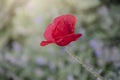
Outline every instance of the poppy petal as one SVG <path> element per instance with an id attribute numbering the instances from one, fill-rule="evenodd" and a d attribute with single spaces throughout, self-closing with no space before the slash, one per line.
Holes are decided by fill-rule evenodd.
<path id="1" fill-rule="evenodd" d="M 55 39 L 56 44 L 60 46 L 64 46 L 68 44 L 73 41 L 76 41 L 80 36 L 81 38 L 82 34 L 68 34 L 70 35 L 66 35 L 62 37 L 60 37 Z"/>
<path id="2" fill-rule="evenodd" d="M 51 41 L 43 41 L 39 44 L 42 46 L 45 46 L 51 43 L 54 43 Z"/>
<path id="3" fill-rule="evenodd" d="M 60 16 L 56 18 L 55 19 L 53 23 L 55 24 L 53 25 L 57 25 L 56 26 L 53 32 L 53 37 L 58 37 L 63 36 L 69 34 L 74 33 L 74 27 L 76 22 L 76 18 L 74 16 L 70 15 L 62 15 L 64 16 Z"/>
<path id="4" fill-rule="evenodd" d="M 53 30 L 55 27 L 53 24 L 49 24 L 44 33 L 44 37 L 47 38 L 45 39 L 49 41 L 50 39 L 50 41 L 53 40 L 52 34 Z"/>
<path id="5" fill-rule="evenodd" d="M 65 17 L 63 17 L 66 25 L 70 27 L 71 33 L 74 33 L 74 30 L 76 22 L 76 17 L 72 15 L 68 14 L 69 15 L 65 15 Z"/>
<path id="6" fill-rule="evenodd" d="M 67 25 L 68 25 L 67 28 L 68 26 L 70 30 L 71 28 L 71 32 L 74 32 L 74 30 L 76 22 L 76 17 L 70 14 L 66 14 L 66 15 L 59 16 L 54 19 L 53 23 L 57 23 L 62 20 L 64 20 L 66 26 Z"/>

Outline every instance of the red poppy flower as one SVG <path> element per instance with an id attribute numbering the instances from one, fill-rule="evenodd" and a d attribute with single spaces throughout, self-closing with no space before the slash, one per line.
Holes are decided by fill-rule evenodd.
<path id="1" fill-rule="evenodd" d="M 76 21 L 76 17 L 72 15 L 68 14 L 64 15 L 63 15 L 55 18 L 51 24 L 50 23 L 44 33 L 44 37 L 46 38 L 46 41 L 42 41 L 40 44 L 41 46 L 45 46 L 51 43 L 55 43 L 60 46 L 65 46 L 71 42 L 76 40 L 81 36 L 83 35 L 79 33 L 80 34 L 75 34 L 74 31 L 75 27 L 74 29 Z"/>

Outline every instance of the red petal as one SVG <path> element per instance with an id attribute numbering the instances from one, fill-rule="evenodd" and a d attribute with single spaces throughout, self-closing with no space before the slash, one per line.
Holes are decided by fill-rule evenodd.
<path id="1" fill-rule="evenodd" d="M 65 46 L 70 43 L 70 42 L 75 41 L 80 37 L 83 35 L 81 34 L 68 34 L 70 35 L 66 35 L 62 37 L 60 37 L 54 40 L 57 40 L 55 41 L 57 45 L 61 46 Z"/>
<path id="2" fill-rule="evenodd" d="M 57 37 L 63 36 L 69 34 L 74 33 L 74 27 L 76 22 L 76 18 L 73 16 L 69 14 L 65 15 L 63 15 L 56 18 L 55 19 L 53 22 L 54 25 L 56 25 L 55 30 L 53 30 L 53 36 L 54 38 Z"/>
<path id="3" fill-rule="evenodd" d="M 68 14 L 66 15 L 64 15 L 65 24 L 69 26 L 71 31 L 71 33 L 75 33 L 74 32 L 76 21 L 76 17 L 72 15 Z"/>
<path id="4" fill-rule="evenodd" d="M 54 43 L 51 41 L 43 41 L 39 44 L 42 46 L 45 46 L 51 43 Z"/>
<path id="5" fill-rule="evenodd" d="M 53 40 L 52 34 L 53 30 L 55 27 L 53 24 L 49 24 L 44 33 L 44 37 L 47 38 L 45 39 L 49 41 L 50 39 L 50 41 Z"/>

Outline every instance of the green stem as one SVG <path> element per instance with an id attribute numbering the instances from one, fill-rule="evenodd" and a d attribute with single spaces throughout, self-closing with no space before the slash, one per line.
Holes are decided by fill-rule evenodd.
<path id="1" fill-rule="evenodd" d="M 66 52 L 75 60 L 80 64 L 88 71 L 96 77 L 99 79 L 97 80 L 103 80 L 105 79 L 101 76 L 99 74 L 96 70 L 84 63 L 80 58 L 80 57 L 75 56 L 71 53 L 70 53 L 69 49 L 66 48 Z"/>

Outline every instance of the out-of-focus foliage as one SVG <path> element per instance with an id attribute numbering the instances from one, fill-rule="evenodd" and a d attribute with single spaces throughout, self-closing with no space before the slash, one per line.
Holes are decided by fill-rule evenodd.
<path id="1" fill-rule="evenodd" d="M 72 14 L 77 17 L 76 32 L 80 32 L 83 33 L 83 37 L 76 42 L 70 44 L 69 47 L 74 54 L 81 58 L 85 63 L 90 65 L 99 71 L 102 76 L 108 80 L 110 79 L 115 80 L 119 80 L 120 78 L 120 22 L 120 1 L 116 0 L 61 0 L 0 0 L 0 80 L 89 80 L 97 80 L 97 79 L 72 59 L 68 55 L 65 51 L 65 47 L 60 47 L 53 44 L 43 47 L 39 46 L 40 41 L 43 39 L 43 33 L 48 24 L 57 16 L 64 14 Z"/>

